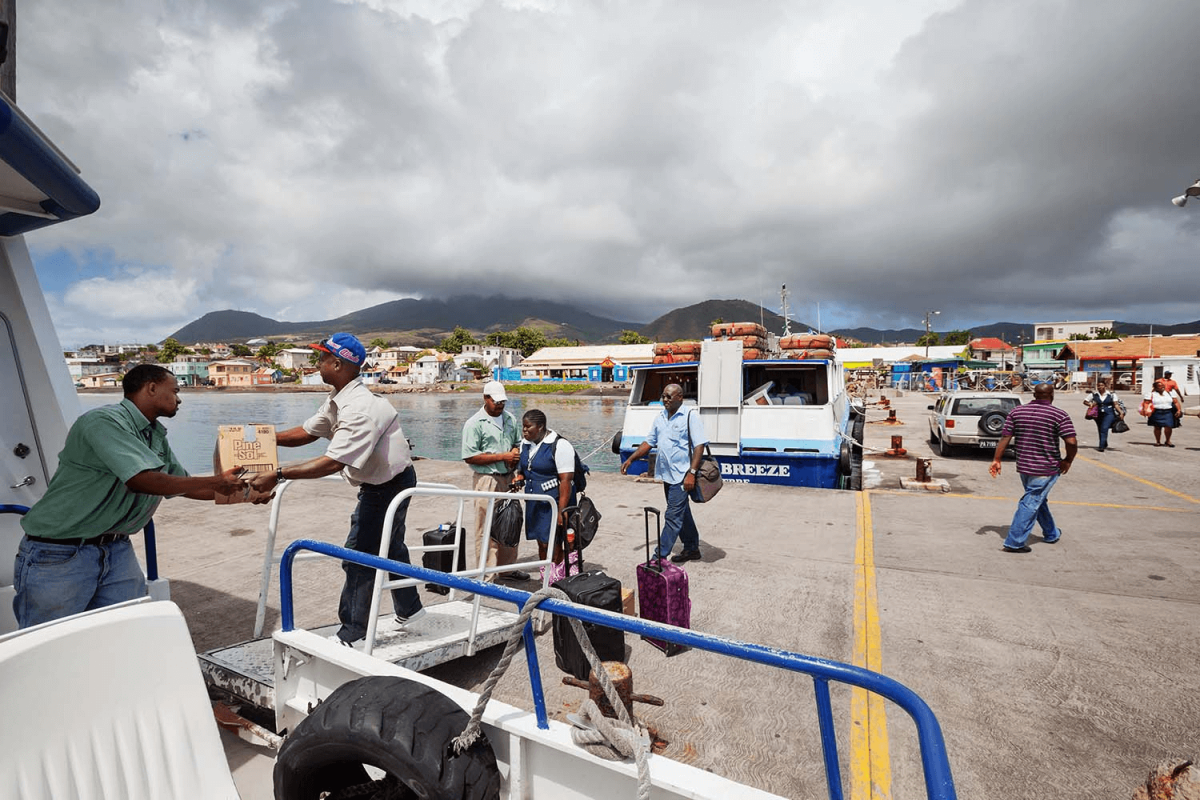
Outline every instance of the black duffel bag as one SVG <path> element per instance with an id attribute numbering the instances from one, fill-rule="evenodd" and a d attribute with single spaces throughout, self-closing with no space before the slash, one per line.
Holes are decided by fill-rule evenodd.
<path id="1" fill-rule="evenodd" d="M 499 501 L 494 510 L 490 537 L 506 547 L 514 547 L 519 544 L 524 518 L 524 511 L 523 504 L 514 492 L 512 496 Z"/>

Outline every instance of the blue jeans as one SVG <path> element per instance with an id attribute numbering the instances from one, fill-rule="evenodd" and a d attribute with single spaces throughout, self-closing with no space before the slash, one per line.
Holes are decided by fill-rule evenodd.
<path id="1" fill-rule="evenodd" d="M 1040 525 L 1043 537 L 1048 541 L 1056 541 L 1061 534 L 1055 523 L 1048 506 L 1048 495 L 1058 479 L 1059 475 L 1045 476 L 1032 476 L 1021 474 L 1020 478 L 1025 489 L 1025 493 L 1019 503 L 1007 536 L 1004 542 L 1004 547 L 1017 548 L 1025 545 L 1033 529 L 1035 522 Z"/>
<path id="2" fill-rule="evenodd" d="M 53 544 L 33 541 L 26 537 L 21 540 L 15 560 L 13 612 L 21 629 L 78 613 L 142 597 L 147 593 L 145 578 L 130 542 L 126 539 L 102 545 Z"/>
<path id="3" fill-rule="evenodd" d="M 352 515 L 350 531 L 345 544 L 346 549 L 378 556 L 388 504 L 402 491 L 417 485 L 415 469 L 411 466 L 385 484 L 359 486 L 358 503 Z M 346 576 L 338 608 L 338 614 L 341 626 L 337 634 L 343 640 L 353 642 L 365 638 L 373 593 L 376 570 L 360 565 L 342 562 Z M 408 549 L 404 541 L 406 516 L 408 504 L 406 499 L 398 508 L 393 521 L 392 534 L 387 558 L 406 564 L 410 562 Z M 422 606 L 416 586 L 392 590 L 393 607 L 397 615 L 408 618 L 420 610 Z M 391 578 L 401 577 L 393 574 Z"/>
<path id="4" fill-rule="evenodd" d="M 1109 431 L 1115 422 L 1117 417 L 1116 412 L 1110 406 L 1100 411 L 1099 415 L 1095 420 L 1098 432 L 1099 440 L 1098 448 L 1102 449 L 1107 449 Z"/>
<path id="5" fill-rule="evenodd" d="M 659 555 L 663 558 L 669 556 L 677 539 L 681 540 L 684 550 L 692 551 L 699 550 L 699 534 L 690 509 L 690 499 L 682 484 L 663 483 L 666 502 L 665 521 L 663 527 Z"/>

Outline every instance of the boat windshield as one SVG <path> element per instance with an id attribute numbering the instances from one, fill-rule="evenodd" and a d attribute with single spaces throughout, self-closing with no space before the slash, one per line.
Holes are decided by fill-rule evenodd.
<path id="1" fill-rule="evenodd" d="M 636 372 L 634 405 L 660 404 L 663 391 L 668 384 L 678 384 L 682 387 L 684 400 L 696 402 L 698 395 L 698 368 L 693 365 L 688 367 L 672 367 L 660 369 L 643 369 Z"/>
<path id="2" fill-rule="evenodd" d="M 743 401 L 746 405 L 778 406 L 791 405 L 826 405 L 829 401 L 826 364 L 769 364 L 753 365 L 747 362 L 744 369 L 744 385 L 746 392 Z"/>

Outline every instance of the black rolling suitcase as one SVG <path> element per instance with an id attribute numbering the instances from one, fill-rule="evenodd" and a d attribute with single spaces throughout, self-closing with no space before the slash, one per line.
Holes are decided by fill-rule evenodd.
<path id="1" fill-rule="evenodd" d="M 466 541 L 465 532 L 460 534 L 457 561 L 458 566 L 456 568 L 450 550 L 430 552 L 422 553 L 422 566 L 427 569 L 436 570 L 448 573 L 465 569 L 466 561 L 465 549 Z M 453 544 L 455 533 L 455 526 L 453 522 L 440 524 L 436 529 L 424 532 L 422 536 L 423 544 L 427 546 L 448 545 Z M 450 591 L 448 587 L 435 584 L 426 583 L 425 588 L 432 592 L 445 595 Z"/>
<path id="2" fill-rule="evenodd" d="M 570 575 L 570 559 L 567 557 L 565 566 L 568 576 L 552 585 L 567 594 L 571 601 L 578 604 L 618 613 L 622 612 L 621 582 L 600 571 L 588 571 Z M 588 680 L 591 669 L 572 628 L 570 618 L 554 614 L 552 625 L 555 660 L 560 669 L 580 680 Z M 601 661 L 625 661 L 624 631 L 584 622 L 584 630 Z M 583 567 L 582 553 L 577 549 L 579 554 L 577 566 L 580 571 Z"/>

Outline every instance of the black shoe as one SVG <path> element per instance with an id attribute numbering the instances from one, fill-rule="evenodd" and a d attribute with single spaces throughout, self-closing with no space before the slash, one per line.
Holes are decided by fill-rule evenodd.
<path id="1" fill-rule="evenodd" d="M 506 580 L 515 581 L 528 581 L 532 579 L 530 573 L 523 571 L 517 570 L 503 573 L 500 573 L 500 577 Z"/>
<path id="2" fill-rule="evenodd" d="M 670 560 L 677 564 L 695 560 L 701 560 L 702 556 L 701 552 L 698 550 L 684 550 L 677 555 L 672 556 Z"/>
<path id="3" fill-rule="evenodd" d="M 1012 548 L 1007 546 L 1002 547 L 1003 552 L 1010 553 L 1028 553 L 1032 551 L 1031 547 L 1027 545 L 1016 548 Z"/>

